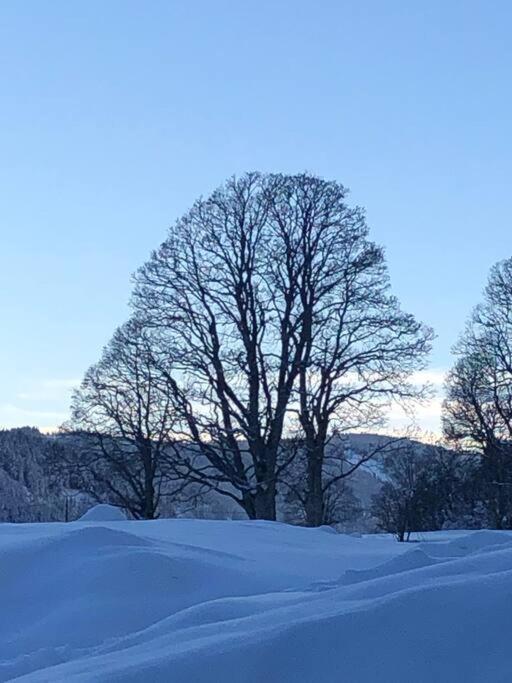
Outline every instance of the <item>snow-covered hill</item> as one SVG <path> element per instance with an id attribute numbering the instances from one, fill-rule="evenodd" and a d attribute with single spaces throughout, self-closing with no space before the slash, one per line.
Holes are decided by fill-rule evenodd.
<path id="1" fill-rule="evenodd" d="M 0 679 L 52 683 L 96 682 L 213 683 L 238 680 L 247 683 L 332 683 L 344 680 L 352 683 L 493 682 L 510 680 L 510 597 L 512 593 L 512 534 L 501 532 L 445 532 L 426 535 L 418 544 L 400 544 L 383 535 L 361 537 L 338 535 L 327 529 L 309 529 L 262 522 L 164 520 L 153 522 L 118 521 L 14 525 L 0 525 Z"/>

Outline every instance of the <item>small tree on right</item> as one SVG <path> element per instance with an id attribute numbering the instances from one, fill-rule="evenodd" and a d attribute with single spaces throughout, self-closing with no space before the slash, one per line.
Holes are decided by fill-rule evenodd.
<path id="1" fill-rule="evenodd" d="M 394 451 L 389 452 L 384 459 L 383 466 L 386 479 L 379 494 L 373 498 L 372 513 L 377 521 L 377 527 L 386 532 L 394 534 L 398 541 L 403 542 L 409 540 L 411 532 L 424 530 L 425 504 L 428 488 L 428 469 L 425 465 L 425 459 L 414 445 L 411 443 Z"/>
<path id="2" fill-rule="evenodd" d="M 480 495 L 488 515 L 488 524 L 499 529 L 512 527 L 512 257 L 495 265 L 492 270 L 485 290 L 482 303 L 475 308 L 463 334 L 455 348 L 456 362 L 448 376 L 446 385 L 447 395 L 443 407 L 443 431 L 447 440 L 462 450 L 471 451 L 482 457 L 480 471 Z"/>
<path id="3" fill-rule="evenodd" d="M 411 441 L 406 441 L 387 451 L 382 463 L 382 468 L 385 481 L 380 491 L 373 499 L 372 512 L 379 528 L 383 531 L 394 534 L 399 541 L 408 541 L 412 532 L 440 530 L 446 523 L 450 525 L 459 514 L 459 505 L 458 500 L 461 496 L 462 469 L 458 458 L 441 446 Z"/>

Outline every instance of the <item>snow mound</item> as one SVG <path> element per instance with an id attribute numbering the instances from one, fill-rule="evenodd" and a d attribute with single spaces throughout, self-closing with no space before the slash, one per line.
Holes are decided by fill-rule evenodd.
<path id="1" fill-rule="evenodd" d="M 510 612 L 507 599 L 512 593 L 512 534 L 501 532 L 443 532 L 426 534 L 423 542 L 412 547 L 382 535 L 357 538 L 279 524 L 185 520 L 162 520 L 155 522 L 114 522 L 0 526 L 0 681 L 71 683 L 166 683 L 170 681 L 205 683 L 239 680 L 249 683 L 333 683 L 342 679 L 354 683 L 432 683 L 503 683 L 510 680 Z"/>
<path id="2" fill-rule="evenodd" d="M 383 578 L 388 576 L 422 568 L 436 564 L 440 561 L 431 557 L 423 550 L 418 548 L 401 555 L 386 562 L 378 567 L 366 570 L 347 570 L 342 579 L 342 583 L 346 584 Z"/>
<path id="3" fill-rule="evenodd" d="M 488 552 L 494 549 L 504 548 L 508 545 L 512 546 L 512 533 L 508 532 L 487 530 L 481 530 L 469 533 L 462 537 L 449 540 L 444 542 L 421 544 L 422 548 L 428 547 L 428 551 L 431 556 L 441 558 L 447 558 L 462 557 L 483 551 Z"/>
<path id="4" fill-rule="evenodd" d="M 103 522 L 126 521 L 127 517 L 118 507 L 106 504 L 98 504 L 89 509 L 89 510 L 80 517 L 79 521 L 96 522 Z"/>

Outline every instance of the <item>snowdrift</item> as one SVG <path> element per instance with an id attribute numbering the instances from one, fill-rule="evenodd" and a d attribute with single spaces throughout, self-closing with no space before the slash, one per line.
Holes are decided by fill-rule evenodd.
<path id="1" fill-rule="evenodd" d="M 155 522 L 89 521 L 66 524 L 0 525 L 0 681 L 71 683 L 95 682 L 216 683 L 227 681 L 250 683 L 320 683 L 503 682 L 512 680 L 510 597 L 512 593 L 512 534 L 504 532 L 449 532 L 426 534 L 418 544 L 398 544 L 388 536 L 353 537 L 265 522 L 163 520 Z"/>
<path id="2" fill-rule="evenodd" d="M 121 521 L 125 521 L 127 518 L 125 514 L 117 507 L 106 504 L 99 504 L 92 507 L 80 517 L 80 521 L 102 522 Z"/>

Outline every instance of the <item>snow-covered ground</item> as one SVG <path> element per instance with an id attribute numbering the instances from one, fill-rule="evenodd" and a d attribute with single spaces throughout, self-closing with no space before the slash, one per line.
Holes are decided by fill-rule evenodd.
<path id="1" fill-rule="evenodd" d="M 166 520 L 151 522 L 94 520 L 63 524 L 0 525 L 0 679 L 52 683 L 102 681 L 158 683 L 335 683 L 509 682 L 512 678 L 512 609 L 512 534 L 487 531 L 431 533 L 413 544 L 402 544 L 382 535 L 358 537 L 264 522 Z"/>

